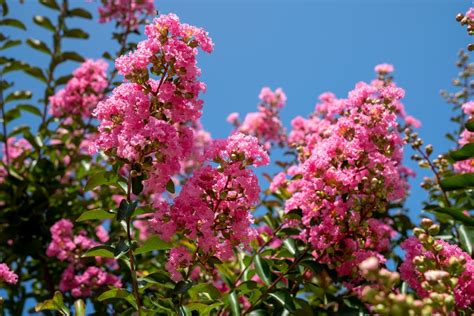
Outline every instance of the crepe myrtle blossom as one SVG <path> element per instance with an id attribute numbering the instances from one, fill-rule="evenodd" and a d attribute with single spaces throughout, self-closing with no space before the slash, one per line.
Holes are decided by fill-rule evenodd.
<path id="1" fill-rule="evenodd" d="M 299 155 L 299 163 L 291 170 L 292 174 L 286 177 L 281 174 L 272 182 L 271 190 L 278 193 L 279 187 L 283 187 L 292 195 L 286 202 L 285 208 L 287 212 L 297 209 L 302 210 L 302 221 L 298 224 L 303 227 L 300 237 L 311 244 L 316 260 L 336 269 L 340 276 L 351 276 L 356 284 L 359 278 L 357 265 L 369 257 L 376 257 L 382 264 L 385 260 L 382 254 L 390 250 L 390 241 L 396 234 L 389 219 L 373 219 L 375 213 L 383 214 L 387 211 L 389 203 L 404 200 L 408 187 L 407 178 L 410 172 L 402 163 L 404 140 L 398 131 L 399 127 L 398 119 L 405 112 L 400 101 L 405 92 L 385 76 L 394 69 L 386 65 L 378 66 L 379 78 L 370 84 L 359 82 L 346 99 L 338 99 L 331 92 L 321 95 L 314 114 L 307 118 L 298 117 L 292 121 L 293 129 L 289 136 L 289 144 L 296 149 Z"/>
<path id="2" fill-rule="evenodd" d="M 18 281 L 18 275 L 16 274 L 12 271 L 10 269 L 5 263 L 0 263 L 0 284 L 3 282 L 10 284 L 16 284 Z"/>
<path id="3" fill-rule="evenodd" d="M 25 138 L 8 137 L 6 146 L 4 142 L 0 146 L 2 164 L 0 164 L 0 184 L 4 182 L 5 178 L 8 174 L 6 167 L 7 165 L 11 164 L 16 167 L 20 167 L 23 165 L 27 166 L 29 164 L 29 160 L 15 161 L 23 155 L 27 155 L 32 149 L 31 145 Z"/>
<path id="4" fill-rule="evenodd" d="M 149 222 L 162 239 L 169 240 L 178 234 L 195 243 L 201 256 L 215 256 L 222 260 L 229 260 L 233 255 L 233 246 L 246 245 L 252 240 L 253 232 L 251 225 L 253 221 L 250 210 L 258 201 L 260 190 L 257 178 L 253 171 L 247 167 L 253 166 L 257 167 L 268 164 L 269 160 L 267 153 L 258 143 L 257 138 L 241 134 L 233 134 L 228 139 L 215 140 L 203 155 L 205 160 L 183 187 L 172 203 L 165 201 L 159 201 L 155 204 L 156 210 L 154 218 Z M 167 268 L 174 277 L 178 277 L 175 271 L 190 261 L 170 259 Z"/>
<path id="5" fill-rule="evenodd" d="M 78 68 L 74 71 L 71 79 L 66 83 L 65 87 L 49 98 L 51 106 L 50 111 L 53 116 L 69 118 L 73 115 L 77 115 L 83 118 L 88 118 L 92 116 L 92 112 L 100 101 L 104 98 L 104 92 L 108 85 L 107 76 L 106 72 L 108 65 L 103 59 L 95 60 L 88 59 Z"/>
<path id="6" fill-rule="evenodd" d="M 207 52 L 211 52 L 213 47 L 212 41 L 204 30 L 187 24 L 182 24 L 174 14 L 168 14 L 155 19 L 153 23 L 147 26 L 145 32 L 148 38 L 139 43 L 136 50 L 117 59 L 116 66 L 119 72 L 130 81 L 115 88 L 110 97 L 99 103 L 93 114 L 99 121 L 99 135 L 90 148 L 91 153 L 101 150 L 110 156 L 125 160 L 129 163 L 139 163 L 147 176 L 145 187 L 156 193 L 162 192 L 171 177 L 179 173 L 195 150 L 194 142 L 199 135 L 198 120 L 200 116 L 203 102 L 198 97 L 205 89 L 205 85 L 196 78 L 201 74 L 196 62 L 198 47 Z M 161 76 L 157 80 L 150 78 L 151 75 Z M 205 142 L 207 135 L 201 135 Z"/>
<path id="7" fill-rule="evenodd" d="M 461 173 L 467 173 L 474 172 L 474 159 L 468 159 L 456 162 L 453 166 L 455 171 Z M 459 146 L 463 146 L 474 142 L 474 133 L 469 131 L 466 128 L 461 134 L 458 142 Z M 474 101 L 470 101 L 462 104 L 462 109 L 466 116 L 470 119 L 472 119 L 474 115 Z"/>
<path id="8" fill-rule="evenodd" d="M 155 12 L 154 0 L 102 0 L 102 6 L 98 8 L 99 14 L 99 22 L 104 23 L 115 20 L 120 25 L 131 30 L 135 30 L 138 26 L 141 18 L 143 18 L 147 15 L 151 15 Z"/>
<path id="9" fill-rule="evenodd" d="M 239 114 L 234 112 L 227 117 L 227 121 L 235 126 L 237 132 L 257 137 L 259 141 L 267 150 L 275 143 L 282 145 L 285 141 L 286 137 L 286 131 L 284 128 L 279 116 L 279 112 L 285 105 L 287 99 L 285 94 L 281 88 L 279 88 L 274 91 L 267 87 L 263 87 L 259 96 L 261 102 L 258 106 L 258 112 L 248 113 L 241 124 L 238 119 Z"/>

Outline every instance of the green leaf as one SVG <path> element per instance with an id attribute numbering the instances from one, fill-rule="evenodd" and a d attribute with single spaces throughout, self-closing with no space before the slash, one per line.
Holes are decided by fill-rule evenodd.
<path id="1" fill-rule="evenodd" d="M 461 149 L 454 151 L 451 152 L 450 155 L 452 159 L 456 161 L 460 161 L 472 158 L 474 157 L 474 143 L 471 143 L 464 145 Z"/>
<path id="2" fill-rule="evenodd" d="M 259 286 L 257 282 L 253 281 L 246 281 L 241 283 L 240 283 L 237 289 L 240 294 L 244 295 L 251 292 L 255 291 L 255 289 Z"/>
<path id="3" fill-rule="evenodd" d="M 175 186 L 173 180 L 170 178 L 166 185 L 166 190 L 170 193 L 174 194 L 175 192 Z"/>
<path id="4" fill-rule="evenodd" d="M 32 95 L 31 91 L 23 90 L 19 90 L 9 94 L 6 98 L 4 102 L 7 103 L 11 101 L 18 100 L 31 99 Z"/>
<path id="5" fill-rule="evenodd" d="M 473 254 L 474 256 L 474 226 L 469 226 L 461 225 L 458 230 L 460 242 L 463 249 L 472 256 Z"/>
<path id="6" fill-rule="evenodd" d="M 183 280 L 178 282 L 173 290 L 173 294 L 176 295 L 178 295 L 186 293 L 192 286 L 192 282 L 188 280 L 186 281 Z"/>
<path id="7" fill-rule="evenodd" d="M 238 297 L 235 291 L 234 291 L 230 293 L 229 294 L 228 298 L 229 300 L 229 304 L 231 308 L 231 314 L 234 316 L 239 316 L 241 315 L 241 311 Z"/>
<path id="8" fill-rule="evenodd" d="M 52 299 L 47 300 L 41 303 L 38 303 L 35 307 L 35 311 L 38 312 L 45 310 L 54 310 L 58 311 L 61 315 L 66 315 L 66 316 L 70 315 L 70 311 L 64 303 L 62 292 L 56 291 Z"/>
<path id="9" fill-rule="evenodd" d="M 97 257 L 114 258 L 114 248 L 105 245 L 101 245 L 101 246 L 94 247 L 86 251 L 82 256 L 83 257 Z"/>
<path id="10" fill-rule="evenodd" d="M 46 54 L 51 55 L 52 55 L 52 53 L 51 51 L 45 43 L 39 40 L 31 38 L 30 38 L 26 40 L 27 45 L 28 45 L 34 49 Z"/>
<path id="11" fill-rule="evenodd" d="M 64 36 L 67 37 L 72 38 L 87 39 L 89 38 L 89 34 L 80 29 L 68 29 L 64 31 Z"/>
<path id="12" fill-rule="evenodd" d="M 20 117 L 21 115 L 21 111 L 17 108 L 12 108 L 5 113 L 4 120 L 5 123 L 8 123 Z M 0 120 L 1 122 L 1 118 Z"/>
<path id="13" fill-rule="evenodd" d="M 16 46 L 20 45 L 22 41 L 20 40 L 8 40 L 0 47 L 0 51 Z"/>
<path id="14" fill-rule="evenodd" d="M 113 288 L 101 294 L 97 299 L 99 301 L 103 301 L 109 299 L 123 299 L 127 301 L 129 303 L 136 309 L 138 309 L 135 299 L 132 293 L 124 289 L 118 288 Z"/>
<path id="15" fill-rule="evenodd" d="M 107 171 L 102 171 L 95 174 L 90 178 L 89 179 L 84 189 L 85 192 L 92 190 L 99 186 L 106 185 L 111 185 L 116 184 L 119 178 L 118 177 L 115 173 Z"/>
<path id="16" fill-rule="evenodd" d="M 97 210 L 91 210 L 83 212 L 76 221 L 76 222 L 80 222 L 90 220 L 98 220 L 111 219 L 115 217 L 115 214 L 108 212 L 104 210 L 99 209 Z"/>
<path id="17" fill-rule="evenodd" d="M 32 105 L 26 104 L 19 104 L 21 105 L 17 105 L 17 108 L 23 111 L 26 111 L 38 116 L 41 117 L 42 115 L 41 111 L 37 108 Z"/>
<path id="18" fill-rule="evenodd" d="M 71 75 L 64 75 L 66 76 L 62 76 L 55 80 L 55 85 L 62 85 L 67 83 L 73 76 Z"/>
<path id="19" fill-rule="evenodd" d="M 468 121 L 465 125 L 466 129 L 471 132 L 474 132 L 474 119 L 473 121 L 472 119 Z"/>
<path id="20" fill-rule="evenodd" d="M 84 62 L 85 60 L 82 56 L 75 52 L 68 51 L 61 53 L 60 58 L 61 62 L 69 60 L 79 62 Z"/>
<path id="21" fill-rule="evenodd" d="M 296 245 L 295 240 L 291 238 L 286 238 L 283 242 L 284 245 L 288 250 L 291 254 L 291 255 L 296 256 L 298 255 L 298 249 Z"/>
<path id="22" fill-rule="evenodd" d="M 267 316 L 271 314 L 267 311 L 262 309 L 256 309 L 258 310 L 254 310 L 248 314 L 250 315 L 248 316 Z"/>
<path id="23" fill-rule="evenodd" d="M 59 5 L 57 4 L 55 0 L 40 0 L 39 2 L 43 5 L 47 7 L 52 9 L 57 10 L 59 11 L 60 9 Z"/>
<path id="24" fill-rule="evenodd" d="M 87 19 L 92 19 L 92 14 L 88 11 L 82 8 L 76 8 L 68 11 L 68 15 L 72 16 L 73 17 L 79 17 Z"/>
<path id="25" fill-rule="evenodd" d="M 214 301 L 220 298 L 221 294 L 217 288 L 211 284 L 203 283 L 195 285 L 191 288 L 190 288 L 188 292 L 192 301 Z"/>
<path id="26" fill-rule="evenodd" d="M 117 211 L 117 220 L 120 221 L 124 220 L 128 222 L 130 219 L 136 208 L 138 204 L 138 201 L 136 201 L 129 203 L 126 199 L 122 199 L 119 207 Z"/>
<path id="27" fill-rule="evenodd" d="M 38 15 L 33 17 L 33 22 L 38 25 L 46 29 L 54 32 L 56 28 L 55 27 L 49 19 L 48 17 L 42 16 L 41 16 Z"/>
<path id="28" fill-rule="evenodd" d="M 271 284 L 271 272 L 268 264 L 266 260 L 261 258 L 258 254 L 255 257 L 254 262 L 255 260 L 256 271 L 261 280 L 268 285 Z"/>
<path id="29" fill-rule="evenodd" d="M 455 190 L 464 189 L 474 188 L 474 173 L 463 173 L 465 174 L 461 174 L 449 177 L 442 180 L 440 184 L 441 188 L 446 191 L 451 191 Z"/>
<path id="30" fill-rule="evenodd" d="M 462 213 L 462 210 L 452 208 L 448 208 L 436 207 L 437 208 L 430 209 L 428 208 L 424 210 L 426 211 L 438 213 L 439 213 L 448 215 L 454 219 L 468 225 L 474 226 L 474 218 L 467 216 Z"/>
<path id="31" fill-rule="evenodd" d="M 42 70 L 38 67 L 30 67 L 26 69 L 25 68 L 25 73 L 26 73 L 35 78 L 45 83 L 47 83 L 47 79 Z"/>
<path id="32" fill-rule="evenodd" d="M 81 299 L 79 299 L 74 302 L 75 316 L 86 316 L 86 309 L 84 301 Z"/>
<path id="33" fill-rule="evenodd" d="M 194 311 L 198 312 L 198 316 L 199 315 L 207 316 L 210 315 L 211 311 L 218 308 L 218 307 L 222 305 L 222 303 L 221 302 L 217 302 L 209 305 L 201 303 L 192 303 L 185 305 L 185 308 L 190 312 Z"/>
<path id="34" fill-rule="evenodd" d="M 156 236 L 152 236 L 146 240 L 142 246 L 137 248 L 134 252 L 135 255 L 137 255 L 149 252 L 156 250 L 164 250 L 171 249 L 172 245 L 169 243 L 162 240 L 157 236 L 155 235 Z"/>
<path id="35" fill-rule="evenodd" d="M 26 30 L 26 28 L 24 24 L 20 21 L 15 19 L 2 19 L 4 20 L 0 20 L 0 25 L 9 26 L 21 29 Z"/>
<path id="36" fill-rule="evenodd" d="M 269 296 L 273 298 L 289 312 L 291 313 L 295 312 L 295 306 L 292 298 L 288 290 L 284 289 L 280 289 L 275 292 L 269 293 Z"/>
<path id="37" fill-rule="evenodd" d="M 130 246 L 127 240 L 124 239 L 120 239 L 119 243 L 116 246 L 114 251 L 114 255 L 115 259 L 119 259 L 120 258 L 128 252 L 130 248 Z"/>

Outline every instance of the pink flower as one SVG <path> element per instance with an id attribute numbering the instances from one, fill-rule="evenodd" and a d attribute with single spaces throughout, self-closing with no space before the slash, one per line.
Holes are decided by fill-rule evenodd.
<path id="1" fill-rule="evenodd" d="M 406 124 L 415 128 L 417 128 L 421 127 L 421 122 L 415 118 L 411 116 L 406 116 L 404 119 Z"/>
<path id="2" fill-rule="evenodd" d="M 0 284 L 2 281 L 11 284 L 16 284 L 18 281 L 18 275 L 16 274 L 12 271 L 9 268 L 5 263 L 0 263 Z"/>
<path id="3" fill-rule="evenodd" d="M 474 8 L 471 7 L 466 13 L 465 15 L 468 19 L 473 20 L 474 20 Z"/>
<path id="4" fill-rule="evenodd" d="M 146 15 L 152 15 L 155 9 L 153 0 L 102 0 L 103 7 L 99 7 L 100 23 L 105 23 L 114 20 L 119 24 L 132 30 L 137 28 L 139 23 L 139 19 Z"/>
<path id="5" fill-rule="evenodd" d="M 374 66 L 376 67 L 375 68 L 375 72 L 385 74 L 391 73 L 395 70 L 394 69 L 393 65 L 385 63 Z"/>
<path id="6" fill-rule="evenodd" d="M 227 118 L 226 121 L 232 124 L 237 124 L 238 122 L 239 117 L 239 113 L 235 112 L 231 113 L 230 113 Z"/>
<path id="7" fill-rule="evenodd" d="M 88 59 L 83 64 L 73 72 L 73 77 L 67 83 L 64 89 L 60 90 L 48 99 L 51 104 L 51 113 L 56 117 L 70 117 L 73 115 L 78 115 L 84 118 L 91 117 L 93 111 L 97 104 L 104 96 L 104 92 L 108 85 L 107 76 L 106 71 L 109 65 L 102 59 L 95 61 Z"/>
<path id="8" fill-rule="evenodd" d="M 182 246 L 171 249 L 169 256 L 169 259 L 166 265 L 166 269 L 168 270 L 171 275 L 171 277 L 174 281 L 178 281 L 182 280 L 182 276 L 179 270 L 186 268 L 192 263 L 192 258 L 186 247 Z"/>

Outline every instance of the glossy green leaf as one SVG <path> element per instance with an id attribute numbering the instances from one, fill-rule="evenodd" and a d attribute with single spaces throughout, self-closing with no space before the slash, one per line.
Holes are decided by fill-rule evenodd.
<path id="1" fill-rule="evenodd" d="M 8 26 L 18 28 L 24 30 L 26 30 L 26 26 L 20 21 L 16 19 L 2 19 L 4 20 L 0 20 L 0 25 Z"/>
<path id="2" fill-rule="evenodd" d="M 471 132 L 474 132 L 474 119 L 473 121 L 472 119 L 468 121 L 465 125 L 466 129 Z"/>
<path id="3" fill-rule="evenodd" d="M 254 261 L 255 263 L 256 271 L 261 280 L 268 285 L 271 284 L 271 273 L 270 268 L 266 260 L 261 258 L 261 256 L 257 254 L 255 257 Z"/>
<path id="4" fill-rule="evenodd" d="M 216 287 L 211 284 L 206 283 L 202 283 L 194 286 L 188 290 L 191 300 L 196 301 L 213 301 L 218 299 L 222 296 L 220 292 Z"/>
<path id="5" fill-rule="evenodd" d="M 117 211 L 117 220 L 120 221 L 124 220 L 128 222 L 135 210 L 138 204 L 138 201 L 130 202 L 125 199 L 122 199 L 119 207 Z"/>
<path id="6" fill-rule="evenodd" d="M 114 258 L 114 248 L 105 245 L 101 245 L 101 246 L 94 247 L 86 251 L 82 256 L 83 257 L 97 257 Z"/>
<path id="7" fill-rule="evenodd" d="M 97 173 L 90 177 L 84 189 L 86 192 L 94 189 L 99 186 L 104 185 L 111 185 L 116 184 L 119 178 L 118 177 L 115 173 L 107 171 L 102 171 Z"/>
<path id="8" fill-rule="evenodd" d="M 190 303 L 184 306 L 190 312 L 196 311 L 200 316 L 207 316 L 211 314 L 211 312 L 223 304 L 221 302 L 217 302 L 209 305 L 195 302 L 196 303 Z"/>
<path id="9" fill-rule="evenodd" d="M 231 314 L 234 316 L 240 316 L 241 314 L 241 310 L 238 297 L 235 291 L 234 291 L 230 293 L 229 292 L 228 301 L 229 299 L 229 304 L 231 308 Z"/>
<path id="10" fill-rule="evenodd" d="M 109 299 L 123 299 L 127 301 L 129 303 L 136 309 L 138 309 L 135 299 L 135 298 L 132 293 L 124 289 L 118 288 L 113 288 L 101 294 L 97 299 L 99 301 L 103 301 Z"/>
<path id="11" fill-rule="evenodd" d="M 469 226 L 461 225 L 458 230 L 460 243 L 463 249 L 472 256 L 473 254 L 474 256 L 474 226 Z"/>
<path id="12" fill-rule="evenodd" d="M 65 315 L 66 316 L 70 315 L 70 311 L 64 303 L 62 292 L 56 291 L 53 297 L 53 298 L 37 304 L 35 307 L 35 311 L 38 312 L 46 310 L 53 310 L 58 311 L 61 315 Z"/>
<path id="13" fill-rule="evenodd" d="M 67 83 L 72 77 L 72 75 L 64 75 L 66 76 L 62 76 L 55 80 L 55 84 L 58 85 L 62 85 Z"/>
<path id="14" fill-rule="evenodd" d="M 120 258 L 128 252 L 130 248 L 130 246 L 128 242 L 128 240 L 122 239 L 120 239 L 120 240 L 116 246 L 115 245 L 114 254 L 115 259 L 119 259 Z"/>
<path id="15" fill-rule="evenodd" d="M 20 117 L 21 115 L 21 111 L 17 108 L 13 108 L 9 110 L 5 113 L 4 119 L 5 123 L 8 123 Z"/>
<path id="16" fill-rule="evenodd" d="M 468 225 L 474 226 L 474 218 L 467 216 L 462 213 L 462 210 L 451 208 L 444 208 L 439 207 L 431 209 L 426 209 L 426 211 L 437 213 L 445 214 L 448 215 L 454 219 Z"/>
<path id="17" fill-rule="evenodd" d="M 288 250 L 291 254 L 291 255 L 296 256 L 298 255 L 298 250 L 294 239 L 290 238 L 286 238 L 283 242 L 284 245 Z"/>
<path id="18" fill-rule="evenodd" d="M 178 295 L 186 293 L 192 286 L 192 282 L 188 280 L 189 281 L 185 281 L 184 280 L 180 281 L 176 284 L 174 290 L 173 288 L 173 293 L 174 295 Z"/>
<path id="19" fill-rule="evenodd" d="M 248 316 L 270 316 L 270 313 L 268 311 L 261 309 L 256 309 L 258 310 L 254 310 L 248 314 L 250 315 Z"/>
<path id="20" fill-rule="evenodd" d="M 451 152 L 450 155 L 451 158 L 456 161 L 460 161 L 468 159 L 474 157 L 474 143 L 471 143 L 464 145 L 461 149 L 454 151 Z"/>
<path id="21" fill-rule="evenodd" d="M 157 236 L 155 235 L 156 236 L 152 236 L 145 241 L 143 245 L 137 248 L 134 252 L 135 255 L 137 255 L 149 252 L 156 250 L 164 250 L 171 249 L 172 245 L 169 243 L 164 241 Z"/>
<path id="22" fill-rule="evenodd" d="M 90 220 L 98 220 L 111 219 L 115 217 L 115 214 L 108 212 L 104 210 L 99 209 L 97 210 L 91 210 L 83 212 L 76 221 L 76 222 L 80 222 Z"/>
<path id="23" fill-rule="evenodd" d="M 41 16 L 38 15 L 33 17 L 33 22 L 38 25 L 46 29 L 54 32 L 56 28 L 55 27 L 49 19 L 48 17 L 42 16 Z"/>
<path id="24" fill-rule="evenodd" d="M 76 8 L 68 11 L 68 14 L 73 17 L 79 17 L 87 19 L 92 19 L 92 14 L 88 11 L 82 8 Z"/>
<path id="25" fill-rule="evenodd" d="M 31 99 L 32 95 L 31 91 L 24 90 L 21 90 L 10 93 L 5 99 L 4 102 L 7 103 L 12 101 L 28 99 Z"/>
<path id="26" fill-rule="evenodd" d="M 175 193 L 175 186 L 173 180 L 170 178 L 166 185 L 166 190 L 169 192 L 173 194 Z"/>
<path id="27" fill-rule="evenodd" d="M 17 105 L 17 108 L 23 111 L 26 111 L 33 114 L 38 116 L 41 117 L 42 115 L 41 111 L 37 108 L 32 105 L 26 104 L 19 104 L 21 105 Z"/>
<path id="28" fill-rule="evenodd" d="M 270 293 L 269 292 L 269 296 L 273 298 L 282 306 L 289 312 L 292 313 L 295 311 L 295 306 L 292 297 L 287 289 L 280 289 L 274 292 Z"/>
<path id="29" fill-rule="evenodd" d="M 36 67 L 30 67 L 26 69 L 25 68 L 25 73 L 45 83 L 47 83 L 47 79 L 43 72 L 40 68 Z"/>
<path id="30" fill-rule="evenodd" d="M 20 45 L 22 41 L 20 40 L 8 40 L 0 47 L 0 51 L 13 47 Z"/>
<path id="31" fill-rule="evenodd" d="M 51 55 L 52 53 L 51 51 L 45 43 L 39 40 L 35 39 L 29 38 L 26 42 L 29 46 L 36 50 L 46 54 Z"/>
<path id="32" fill-rule="evenodd" d="M 464 189 L 474 188 L 474 173 L 463 173 L 465 174 L 461 174 L 449 177 L 442 180 L 440 184 L 441 188 L 446 191 L 451 191 L 455 190 Z"/>
<path id="33" fill-rule="evenodd" d="M 75 316 L 86 316 L 86 307 L 84 301 L 81 299 L 79 299 L 74 302 L 74 304 Z"/>
<path id="34" fill-rule="evenodd" d="M 45 6 L 52 9 L 56 10 L 60 10 L 60 8 L 56 1 L 54 0 L 39 0 L 40 3 Z"/>
<path id="35" fill-rule="evenodd" d="M 89 34 L 80 29 L 68 29 L 64 31 L 64 35 L 65 37 L 83 39 L 87 39 L 89 38 Z"/>
<path id="36" fill-rule="evenodd" d="M 60 60 L 63 61 L 67 61 L 67 60 L 79 62 L 84 62 L 85 60 L 82 56 L 75 52 L 67 51 L 65 52 L 63 52 L 60 56 Z"/>

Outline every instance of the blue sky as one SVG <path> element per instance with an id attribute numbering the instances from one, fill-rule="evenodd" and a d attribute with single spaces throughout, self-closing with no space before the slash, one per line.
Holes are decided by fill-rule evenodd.
<path id="1" fill-rule="evenodd" d="M 201 79 L 209 86 L 204 98 L 205 102 L 203 124 L 215 137 L 225 137 L 232 129 L 224 120 L 230 112 L 238 111 L 242 114 L 255 110 L 261 86 L 282 87 L 287 94 L 288 102 L 281 114 L 287 128 L 293 116 L 309 114 L 314 108 L 318 95 L 326 91 L 331 91 L 344 98 L 359 80 L 370 81 L 374 76 L 373 67 L 380 62 L 394 63 L 396 82 L 406 90 L 405 106 L 408 112 L 421 120 L 423 125 L 419 131 L 425 142 L 435 145 L 435 153 L 446 151 L 452 145 L 442 136 L 453 127 L 449 120 L 451 109 L 438 94 L 441 89 L 450 88 L 451 79 L 456 75 L 455 64 L 458 50 L 465 47 L 471 40 L 454 18 L 456 14 L 467 10 L 471 1 L 453 0 L 372 0 L 360 1 L 352 0 L 302 1 L 296 0 L 240 1 L 218 0 L 210 1 L 188 0 L 163 0 L 156 3 L 161 13 L 175 12 L 184 22 L 203 27 L 208 30 L 216 45 L 212 55 L 201 54 L 199 59 L 203 74 Z M 89 58 L 99 58 L 105 50 L 116 50 L 111 38 L 112 24 L 100 25 L 93 21 L 76 19 L 69 27 L 82 27 L 92 35 L 90 41 L 66 40 L 64 49 L 77 51 Z M 45 40 L 49 45 L 51 33 L 31 23 L 32 15 L 41 14 L 50 15 L 51 11 L 31 0 L 25 0 L 23 6 L 17 1 L 11 1 L 11 15 L 27 22 L 28 32 L 4 27 L 3 33 L 14 38 L 32 37 Z M 9 50 L 9 54 L 38 66 L 46 65 L 48 58 L 25 46 Z M 418 184 L 425 172 L 418 172 L 419 176 L 412 181 L 413 192 L 407 203 L 413 215 L 419 214 L 421 203 L 426 196 Z M 18 81 L 17 88 L 31 89 L 34 93 L 33 101 L 39 98 L 42 87 L 37 81 L 11 73 L 6 79 Z M 71 7 L 84 6 L 96 14 L 97 1 L 70 0 Z M 38 123 L 34 117 L 26 116 L 12 123 L 9 129 L 18 124 L 27 124 L 36 127 Z M 62 68 L 63 72 L 71 71 L 78 65 L 71 63 Z M 407 159 L 408 166 L 419 168 Z"/>

